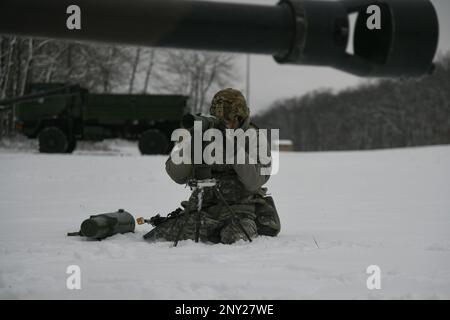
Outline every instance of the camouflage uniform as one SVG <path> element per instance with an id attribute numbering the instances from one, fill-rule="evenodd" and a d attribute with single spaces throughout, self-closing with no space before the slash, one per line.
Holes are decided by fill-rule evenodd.
<path id="1" fill-rule="evenodd" d="M 257 162 L 257 164 L 237 164 L 233 165 L 223 164 L 214 164 L 210 166 L 212 177 L 218 181 L 218 187 L 226 201 L 235 213 L 236 217 L 249 236 L 253 238 L 258 235 L 276 236 L 280 230 L 280 222 L 272 198 L 266 196 L 266 189 L 261 187 L 266 183 L 270 176 L 260 174 L 260 168 L 265 166 Z M 232 220 L 232 216 L 227 207 L 216 195 L 211 188 L 204 188 L 202 210 L 200 218 L 199 240 L 207 242 L 230 244 L 247 237 L 237 222 Z M 198 191 L 194 191 L 189 200 L 182 203 L 183 211 L 175 217 L 164 221 L 158 225 L 148 234 L 147 239 L 154 240 L 159 239 L 173 241 L 178 237 L 182 240 L 195 238 L 195 227 L 198 219 L 197 210 L 197 199 Z M 249 110 L 246 104 L 245 99 L 239 91 L 232 89 L 225 89 L 217 93 L 213 98 L 210 113 L 220 119 L 230 120 L 237 117 L 240 122 L 240 128 L 245 130 L 251 127 L 257 128 L 250 123 Z M 193 165 L 187 164 L 175 165 L 169 157 L 166 163 L 166 171 L 175 182 L 181 184 L 186 184 L 193 175 Z"/>

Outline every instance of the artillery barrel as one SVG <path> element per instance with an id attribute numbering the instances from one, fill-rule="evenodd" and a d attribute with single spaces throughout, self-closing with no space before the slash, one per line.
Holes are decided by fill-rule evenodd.
<path id="1" fill-rule="evenodd" d="M 42 98 L 60 96 L 65 96 L 76 95 L 77 93 L 70 90 L 70 89 L 79 87 L 76 85 L 68 85 L 57 89 L 49 90 L 42 92 L 34 93 L 16 97 L 0 100 L 0 106 L 4 106 L 17 103 L 27 102 L 35 100 Z"/>
<path id="2" fill-rule="evenodd" d="M 273 55 L 278 63 L 330 66 L 362 76 L 408 76 L 420 75 L 429 71 L 436 51 L 438 36 L 438 25 L 437 16 L 433 6 L 429 0 L 353 0 L 331 1 L 309 0 L 281 0 L 277 6 L 182 0 L 1 0 L 0 5 L 0 33 L 27 36 L 172 48 L 179 48 Z M 382 10 L 382 30 L 366 30 L 367 7 L 371 4 L 378 4 Z M 70 5 L 77 5 L 81 10 L 81 30 L 69 30 L 65 24 L 70 15 L 66 11 Z M 349 13 L 359 13 L 356 25 L 353 54 L 346 51 L 349 40 Z"/>
<path id="3" fill-rule="evenodd" d="M 286 7 L 195 1 L 165 0 L 161 1 L 149 0 L 44 0 L 2 0 L 0 6 L 0 32 L 40 37 L 120 43 L 134 45 L 228 51 L 267 54 L 275 54 L 286 51 L 289 47 L 292 36 L 293 26 L 290 9 Z M 70 16 L 66 12 L 67 7 L 74 4 L 81 8 L 81 30 L 67 30 L 66 19 Z"/>

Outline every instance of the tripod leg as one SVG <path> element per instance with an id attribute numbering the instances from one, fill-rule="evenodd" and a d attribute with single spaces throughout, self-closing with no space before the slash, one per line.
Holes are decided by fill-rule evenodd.
<path id="1" fill-rule="evenodd" d="M 196 217 L 195 234 L 195 242 L 198 243 L 199 241 L 200 226 L 200 222 L 201 218 L 200 215 L 200 211 L 197 211 L 196 213 Z"/>
<path id="2" fill-rule="evenodd" d="M 252 242 L 252 240 L 248 233 L 245 229 L 241 223 L 239 219 L 233 210 L 229 205 L 223 196 L 220 191 L 216 186 L 214 189 L 214 191 L 216 195 L 224 204 L 227 208 L 231 214 L 232 219 L 231 220 L 231 221 L 236 223 L 245 235 L 249 241 L 250 242 Z"/>
<path id="3" fill-rule="evenodd" d="M 204 191 L 202 187 L 200 187 L 197 193 L 197 208 L 195 226 L 195 242 L 197 243 L 199 242 L 199 238 L 201 221 L 201 213 L 203 198 L 203 193 Z"/>
<path id="4" fill-rule="evenodd" d="M 181 234 L 183 231 L 188 219 L 188 212 L 185 211 L 185 215 L 184 220 L 177 233 L 174 243 L 174 247 L 176 247 L 179 241 Z"/>
<path id="5" fill-rule="evenodd" d="M 199 189 L 197 195 L 197 208 L 195 226 L 195 239 L 194 237 L 195 242 L 199 242 L 200 223 L 201 219 L 201 213 L 202 201 L 203 189 Z M 174 247 L 176 247 L 178 243 L 182 233 L 184 230 L 185 226 L 187 223 L 189 218 L 188 216 L 189 214 L 187 208 L 185 211 L 185 215 L 184 221 L 182 225 L 179 229 L 176 238 L 174 242 Z"/>

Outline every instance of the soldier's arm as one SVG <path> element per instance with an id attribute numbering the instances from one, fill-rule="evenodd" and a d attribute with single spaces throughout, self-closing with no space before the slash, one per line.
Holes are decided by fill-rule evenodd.
<path id="1" fill-rule="evenodd" d="M 237 164 L 233 165 L 233 167 L 238 176 L 240 180 L 244 185 L 247 190 L 252 191 L 257 191 L 261 187 L 268 181 L 270 177 L 271 165 L 272 158 L 271 157 L 270 142 L 267 136 L 264 136 L 268 144 L 268 159 L 267 164 L 261 164 L 259 157 L 256 164 L 250 164 L 248 150 L 245 151 L 245 164 Z M 257 128 L 253 123 L 250 127 Z M 259 155 L 259 146 L 258 144 L 257 154 Z M 263 135 L 263 133 L 258 131 L 259 134 Z"/>
<path id="2" fill-rule="evenodd" d="M 176 143 L 174 147 L 171 151 L 170 155 L 165 164 L 166 171 L 167 173 L 173 181 L 179 184 L 186 184 L 191 177 L 192 173 L 192 164 L 183 163 L 175 163 L 171 158 L 178 158 L 183 157 L 183 152 L 190 152 L 189 148 L 185 148 L 193 141 L 191 140 L 192 134 L 192 130 L 188 131 L 190 132 L 185 131 L 180 141 Z"/>
<path id="3" fill-rule="evenodd" d="M 237 164 L 233 165 L 233 167 L 238 176 L 239 180 L 243 183 L 246 189 L 250 191 L 256 191 L 266 183 L 269 179 L 271 175 L 265 175 L 261 173 L 261 169 L 264 168 L 268 169 L 271 165 L 263 165 L 259 163 L 257 164 Z"/>
<path id="4" fill-rule="evenodd" d="M 187 183 L 188 180 L 191 175 L 192 169 L 192 165 L 190 164 L 174 164 L 170 156 L 166 162 L 166 170 L 167 174 L 171 177 L 172 180 L 179 184 L 183 184 Z"/>
<path id="5" fill-rule="evenodd" d="M 252 191 L 256 191 L 261 187 L 268 181 L 270 177 L 271 165 L 272 161 L 270 149 L 269 150 L 268 159 L 267 164 L 262 164 L 259 158 L 256 164 L 250 164 L 248 151 L 245 152 L 245 164 L 234 164 L 233 167 L 238 176 L 240 180 L 244 185 L 247 190 Z M 259 149 L 257 153 L 259 155 Z"/>
<path id="6" fill-rule="evenodd" d="M 177 143 L 172 150 L 170 155 L 165 165 L 167 174 L 171 177 L 172 180 L 179 184 L 183 184 L 187 183 L 191 175 L 192 171 L 192 164 L 180 163 L 173 163 L 172 157 L 176 155 L 181 156 L 185 150 L 183 148 L 184 144 L 180 143 Z M 190 137 L 186 137 L 185 143 L 190 143 Z"/>

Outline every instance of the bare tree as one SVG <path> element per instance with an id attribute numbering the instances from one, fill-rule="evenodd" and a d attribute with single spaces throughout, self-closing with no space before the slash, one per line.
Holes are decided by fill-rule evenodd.
<path id="1" fill-rule="evenodd" d="M 119 46 L 77 43 L 64 43 L 59 41 L 49 46 L 42 51 L 40 56 L 35 59 L 40 67 L 33 68 L 38 70 L 37 74 L 33 77 L 33 81 L 42 82 L 71 82 L 79 84 L 94 92 L 100 92 L 109 93 L 125 84 L 126 80 L 127 68 L 124 68 L 129 60 L 128 51 L 124 48 Z"/>
<path id="2" fill-rule="evenodd" d="M 130 95 L 133 91 L 136 76 L 138 70 L 138 66 L 140 62 L 140 58 L 142 49 L 143 48 L 139 47 L 135 49 L 135 53 L 133 61 L 131 65 L 131 72 L 129 85 L 128 92 Z"/>
<path id="3" fill-rule="evenodd" d="M 152 48 L 148 50 L 148 61 L 147 66 L 145 70 L 145 75 L 144 84 L 143 88 L 142 93 L 146 94 L 149 90 L 150 80 L 151 75 L 152 75 L 155 63 L 156 57 L 156 49 Z"/>
<path id="4" fill-rule="evenodd" d="M 235 55 L 204 52 L 199 52 L 179 50 L 165 51 L 164 59 L 159 69 L 158 78 L 158 89 L 169 92 L 188 95 L 191 99 L 191 112 L 198 113 L 205 112 L 207 108 L 206 100 L 213 90 L 226 86 L 237 80 L 235 64 Z"/>
<path id="5" fill-rule="evenodd" d="M 107 54 L 107 58 L 104 65 L 102 65 L 101 70 L 103 77 L 102 76 L 103 80 L 102 82 L 103 86 L 103 93 L 107 93 L 111 91 L 111 82 L 113 74 L 113 66 L 117 53 L 117 49 L 115 46 L 111 46 L 108 50 L 109 50 L 109 54 Z"/>
<path id="6" fill-rule="evenodd" d="M 13 70 L 13 61 L 14 53 L 17 42 L 17 37 L 11 37 L 4 40 L 6 49 L 3 57 L 2 58 L 3 63 L 2 64 L 2 72 L 0 80 L 1 87 L 0 90 L 0 97 L 2 98 L 6 97 L 8 91 Z"/>

